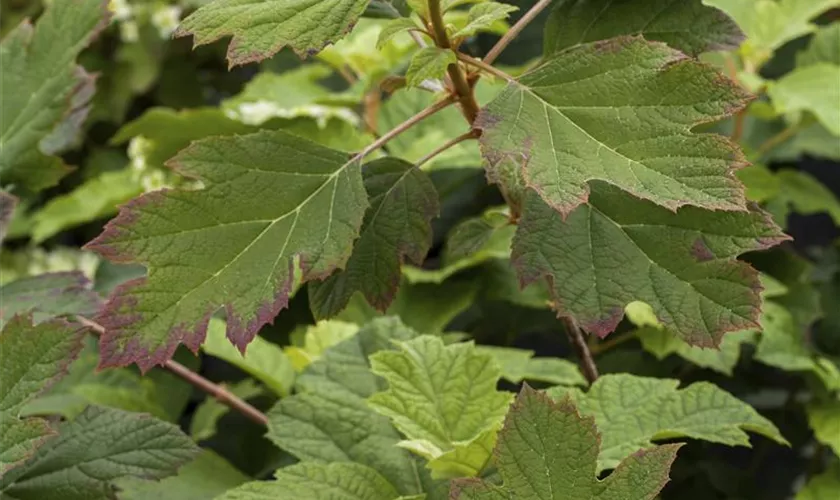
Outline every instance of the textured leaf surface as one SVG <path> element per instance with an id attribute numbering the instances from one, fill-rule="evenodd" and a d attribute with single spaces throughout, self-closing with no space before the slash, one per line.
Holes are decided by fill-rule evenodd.
<path id="1" fill-rule="evenodd" d="M 52 132 L 62 121 L 79 122 L 86 116 L 88 102 L 93 92 L 94 78 L 74 63 L 76 57 L 109 22 L 106 0 L 66 0 L 50 5 L 34 27 L 26 20 L 4 38 L 0 47 L 0 93 L 0 115 L 0 174 L 3 178 L 3 184 L 18 184 L 34 190 L 52 186 L 69 171 L 59 157 L 53 157 Z"/>
<path id="2" fill-rule="evenodd" d="M 226 322 L 213 318 L 209 324 L 206 338 L 202 346 L 202 350 L 209 355 L 222 359 L 242 369 L 264 384 L 276 394 L 282 397 L 290 393 L 294 381 L 295 373 L 291 361 L 280 347 L 257 336 L 249 344 L 244 354 L 235 348 L 225 337 Z"/>
<path id="3" fill-rule="evenodd" d="M 551 402 L 545 395 L 525 386 L 507 416 L 495 450 L 495 461 L 504 482 L 502 486 L 476 480 L 456 480 L 452 487 L 452 499 L 457 500 L 558 500 L 562 499 L 639 500 L 653 499 L 669 479 L 669 470 L 680 445 L 666 445 L 643 450 L 627 458 L 603 482 L 597 479 L 596 462 L 600 445 L 597 431 L 591 418 L 582 418 L 569 399 L 558 404 Z"/>
<path id="4" fill-rule="evenodd" d="M 388 390 L 371 396 L 367 401 L 376 411 L 391 418 L 395 426 L 408 438 L 399 445 L 433 460 L 443 454 L 479 437 L 482 433 L 500 427 L 511 399 L 511 394 L 495 390 L 501 373 L 492 356 L 478 351 L 472 343 L 445 345 L 439 337 L 423 336 L 400 344 L 400 351 L 386 351 L 378 353 L 371 358 L 373 372 L 385 378 L 389 385 Z"/>
<path id="5" fill-rule="evenodd" d="M 736 24 L 719 10 L 703 5 L 702 0 L 644 0 L 638 1 L 616 0 L 561 0 L 553 10 L 546 24 L 544 54 L 548 56 L 578 45 L 625 35 L 642 35 L 645 39 L 663 42 L 691 56 L 710 50 L 723 50 L 735 48 L 741 43 L 742 35 Z"/>
<path id="6" fill-rule="evenodd" d="M 270 411 L 268 438 L 278 446 L 303 461 L 323 463 L 352 462 L 368 466 L 383 476 L 403 495 L 423 493 L 421 481 L 423 469 L 407 451 L 396 446 L 401 437 L 388 420 L 367 406 L 365 399 L 385 387 L 385 382 L 370 371 L 369 356 L 381 350 L 394 348 L 393 341 L 404 341 L 415 337 L 416 333 L 402 325 L 396 318 L 381 318 L 373 321 L 360 330 L 357 335 L 327 349 L 321 357 L 306 368 L 296 382 L 296 395 L 283 399 Z"/>
<path id="7" fill-rule="evenodd" d="M 335 273 L 324 281 L 310 284 L 309 288 L 310 306 L 316 318 L 333 316 L 345 308 L 354 292 L 361 292 L 370 304 L 380 310 L 386 310 L 395 296 L 401 277 L 400 271 L 403 260 L 407 259 L 416 264 L 421 264 L 432 242 L 431 219 L 437 215 L 439 210 L 438 196 L 434 186 L 426 174 L 408 163 L 394 159 L 380 159 L 364 166 L 363 175 L 370 205 L 363 224 L 360 237 L 355 243 L 353 251 L 344 269 Z"/>
<path id="8" fill-rule="evenodd" d="M 840 79 L 840 64 L 818 63 L 806 67 L 797 69 L 768 86 L 768 93 L 772 100 L 775 108 L 781 113 L 799 113 L 807 111 L 813 113 L 822 125 L 836 136 L 840 136 L 840 88 L 837 84 Z"/>
<path id="9" fill-rule="evenodd" d="M 623 316 L 625 305 L 639 300 L 650 305 L 660 322 L 689 344 L 706 347 L 718 346 L 725 332 L 756 328 L 761 300 L 758 273 L 746 264 L 735 260 L 740 253 L 767 248 L 786 238 L 764 213 L 754 207 L 748 212 L 713 212 L 687 206 L 674 213 L 633 197 L 605 184 L 594 184 L 589 202 L 576 210 L 565 220 L 532 193 L 528 196 L 513 247 L 513 260 L 524 283 L 530 283 L 544 276 L 549 277 L 558 314 L 573 317 L 589 332 L 604 336 L 613 331 Z"/>
<path id="10" fill-rule="evenodd" d="M 509 381 L 517 384 L 525 380 L 550 383 L 555 385 L 576 386 L 583 386 L 587 383 L 576 364 L 570 361 L 559 358 L 540 357 L 534 358 L 534 351 L 513 348 L 481 345 L 475 349 L 480 353 L 486 353 L 493 356 L 501 370 L 501 376 Z"/>
<path id="11" fill-rule="evenodd" d="M 570 392 L 582 415 L 593 417 L 601 435 L 601 451 L 598 458 L 599 470 L 616 467 L 620 461 L 657 440 L 685 437 L 704 440 L 734 446 L 750 446 L 747 431 L 756 432 L 783 444 L 787 442 L 772 423 L 760 415 L 750 406 L 709 382 L 699 382 L 678 390 L 679 380 L 639 377 L 627 374 L 612 374 L 600 377 L 585 394 L 579 391 Z M 564 387 L 548 391 L 553 396 L 569 393 Z"/>
<path id="12" fill-rule="evenodd" d="M 836 455 L 840 456 L 840 397 L 835 399 L 826 401 L 815 401 L 808 405 L 807 412 L 809 424 L 812 429 L 817 440 L 827 445 L 833 450 Z"/>
<path id="13" fill-rule="evenodd" d="M 175 36 L 194 35 L 195 45 L 203 45 L 231 35 L 232 40 L 228 48 L 227 58 L 231 66 L 264 60 L 288 45 L 300 55 L 310 55 L 319 51 L 327 45 L 336 42 L 346 34 L 366 8 L 370 0 L 217 0 L 202 7 L 184 20 L 176 31 Z"/>
<path id="14" fill-rule="evenodd" d="M 278 470 L 275 474 L 276 481 L 268 482 L 252 482 L 218 497 L 216 500 L 394 500 L 400 495 L 387 480 L 374 470 L 364 465 L 349 463 L 320 464 L 305 462 Z"/>
<path id="15" fill-rule="evenodd" d="M 425 47 L 418 51 L 413 57 L 406 73 L 407 85 L 414 87 L 420 86 L 425 80 L 432 79 L 442 79 L 446 74 L 448 65 L 457 63 L 455 53 L 451 50 L 443 49 L 436 47 Z"/>
<path id="16" fill-rule="evenodd" d="M 80 272 L 67 272 L 63 273 L 51 273 L 22 278 L 0 287 L 0 298 L 2 305 L 0 312 L 0 326 L 16 314 L 31 312 L 36 322 L 58 316 L 75 315 L 90 316 L 96 314 L 102 304 L 102 300 L 92 289 L 92 283 Z"/>
<path id="17" fill-rule="evenodd" d="M 246 482 L 249 478 L 216 453 L 206 449 L 201 451 L 197 458 L 179 469 L 177 475 L 166 478 L 160 481 L 145 481 L 135 478 L 127 478 L 116 481 L 120 500 L 159 500 L 169 498 L 180 500 L 204 500 L 213 499 L 217 496 Z"/>
<path id="18" fill-rule="evenodd" d="M 692 126 L 726 117 L 743 106 L 746 96 L 742 90 L 713 70 L 660 43 L 649 43 L 638 37 L 623 37 L 603 42 L 588 44 L 560 53 L 510 85 L 480 113 L 476 126 L 484 131 L 481 137 L 482 154 L 488 160 L 492 178 L 497 165 L 506 160 L 519 163 L 525 184 L 538 192 L 547 203 L 565 215 L 587 199 L 590 191 L 587 181 L 601 180 L 615 185 L 632 194 L 671 209 L 689 204 L 713 209 L 744 210 L 743 188 L 732 172 L 744 164 L 743 155 L 728 139 L 716 135 L 692 133 Z"/>
<path id="19" fill-rule="evenodd" d="M 90 407 L 73 421 L 62 424 L 58 430 L 59 434 L 41 447 L 33 459 L 6 478 L 0 491 L 16 500 L 108 500 L 113 498 L 111 481 L 127 477 L 136 477 L 146 479 L 159 479 L 172 475 L 179 466 L 193 459 L 199 449 L 176 426 L 145 415 L 95 407 Z"/>
<path id="20" fill-rule="evenodd" d="M 149 277 L 121 285 L 110 299 L 99 321 L 106 329 L 102 342 L 102 366 L 123 365 L 135 362 L 145 370 L 168 359 L 181 342 L 196 352 L 204 337 L 211 314 L 224 306 L 227 320 L 227 337 L 242 351 L 258 330 L 286 306 L 299 261 L 302 281 L 325 277 L 347 261 L 368 204 L 358 163 L 339 152 L 279 131 L 264 131 L 249 135 L 207 139 L 194 143 L 172 161 L 182 173 L 202 179 L 206 188 L 193 191 L 165 191 L 146 194 L 127 205 L 90 246 L 113 261 L 146 263 Z"/>

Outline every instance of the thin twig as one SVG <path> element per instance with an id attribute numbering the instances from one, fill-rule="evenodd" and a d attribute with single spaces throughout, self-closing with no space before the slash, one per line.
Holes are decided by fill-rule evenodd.
<path id="1" fill-rule="evenodd" d="M 515 79 L 503 71 L 488 64 L 481 60 L 472 57 L 459 51 L 457 54 L 458 59 L 468 64 L 476 67 L 509 82 L 514 82 Z"/>
<path id="2" fill-rule="evenodd" d="M 415 166 L 419 167 L 445 151 L 464 141 L 477 138 L 477 134 L 475 130 L 470 131 L 465 133 L 448 141 L 441 146 L 429 153 L 416 162 Z"/>
<path id="3" fill-rule="evenodd" d="M 570 341 L 575 348 L 580 359 L 581 368 L 588 382 L 591 384 L 595 382 L 599 376 L 598 370 L 594 360 L 587 344 L 583 337 L 583 332 L 574 320 L 570 318 L 563 318 L 567 335 Z"/>
<path id="4" fill-rule="evenodd" d="M 636 338 L 636 335 L 630 333 L 618 335 L 614 334 L 608 339 L 602 342 L 591 344 L 590 349 L 591 354 L 598 355 Z"/>
<path id="5" fill-rule="evenodd" d="M 265 427 L 268 427 L 268 419 L 266 415 L 245 401 L 230 392 L 222 386 L 214 383 L 187 368 L 183 365 L 173 360 L 169 360 L 162 364 L 164 368 L 181 378 L 200 390 L 208 394 L 227 406 L 241 413 L 254 422 Z M 103 326 L 85 317 L 75 316 L 78 322 L 90 328 L 97 334 L 101 336 L 105 331 Z"/>
<path id="6" fill-rule="evenodd" d="M 398 125 L 393 129 L 383 135 L 359 153 L 353 157 L 350 161 L 359 161 L 372 152 L 383 146 L 392 139 L 404 132 L 424 119 L 447 107 L 455 102 L 453 97 L 448 97 L 435 103 Z"/>
<path id="7" fill-rule="evenodd" d="M 541 0 L 536 4 L 517 21 L 510 29 L 491 49 L 483 59 L 486 64 L 491 65 L 501 53 L 524 29 L 532 21 L 553 1 L 551 0 Z"/>

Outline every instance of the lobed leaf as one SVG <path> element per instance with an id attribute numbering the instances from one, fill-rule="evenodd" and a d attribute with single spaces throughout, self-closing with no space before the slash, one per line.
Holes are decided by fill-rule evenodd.
<path id="1" fill-rule="evenodd" d="M 546 57 L 582 44 L 625 35 L 642 35 L 645 39 L 663 42 L 689 55 L 694 55 L 713 50 L 726 50 L 738 47 L 744 37 L 737 25 L 720 10 L 703 5 L 702 0 L 562 0 L 557 3 L 546 23 L 544 42 L 544 53 Z"/>
<path id="2" fill-rule="evenodd" d="M 174 33 L 175 37 L 193 35 L 195 45 L 203 45 L 228 36 L 232 37 L 227 54 L 230 67 L 267 59 L 288 45 L 302 56 L 315 54 L 329 44 L 335 43 L 347 33 L 367 7 L 371 0 L 216 0 L 203 6 L 185 19 Z"/>
<path id="3" fill-rule="evenodd" d="M 593 185 L 589 202 L 572 212 L 565 220 L 534 193 L 529 193 L 513 246 L 513 261 L 524 284 L 547 276 L 558 314 L 573 317 L 586 331 L 604 337 L 616 328 L 629 302 L 640 301 L 649 304 L 660 322 L 689 344 L 704 347 L 718 347 L 725 332 L 756 328 L 759 314 L 761 285 L 756 270 L 734 259 L 741 253 L 768 248 L 787 239 L 765 213 L 754 207 L 747 212 L 713 212 L 687 206 L 674 213 L 648 202 L 634 198 L 615 187 L 600 183 Z"/>
<path id="4" fill-rule="evenodd" d="M 583 415 L 593 417 L 600 432 L 602 445 L 598 459 L 600 470 L 614 468 L 623 460 L 655 440 L 686 437 L 734 446 L 750 446 L 746 430 L 761 434 L 781 444 L 788 444 L 771 422 L 757 413 L 752 407 L 709 382 L 698 382 L 678 391 L 679 380 L 647 378 L 626 374 L 602 375 L 585 394 L 559 387 L 548 391 L 551 396 L 558 398 L 566 394 L 571 395 Z"/>
<path id="5" fill-rule="evenodd" d="M 357 159 L 281 131 L 261 131 L 251 135 L 204 139 L 194 143 L 170 162 L 183 174 L 201 179 L 206 188 L 193 191 L 161 191 L 146 194 L 124 206 L 120 213 L 88 247 L 116 262 L 140 262 L 148 266 L 148 277 L 120 285 L 109 300 L 99 320 L 106 330 L 102 338 L 102 366 L 126 365 L 135 362 L 144 370 L 168 360 L 181 342 L 196 352 L 204 338 L 210 317 L 222 306 L 226 310 L 227 336 L 242 352 L 258 330 L 286 306 L 299 266 L 301 282 L 324 278 L 347 262 L 368 204 Z"/>
<path id="6" fill-rule="evenodd" d="M 27 19 L 9 33 L 0 44 L 0 100 L 2 104 L 2 119 L 0 123 L 0 171 L 4 185 L 11 184 L 38 191 L 56 184 L 70 169 L 55 154 L 74 141 L 79 127 L 87 115 L 89 101 L 92 95 L 95 78 L 74 62 L 77 56 L 110 22 L 106 0 L 67 0 L 50 4 L 34 28 Z"/>
<path id="7" fill-rule="evenodd" d="M 418 265 L 422 263 L 432 242 L 431 219 L 439 213 L 438 195 L 428 175 L 411 165 L 398 159 L 384 158 L 363 166 L 363 176 L 370 205 L 363 224 L 360 236 L 344 269 L 335 273 L 322 282 L 309 284 L 310 306 L 316 319 L 334 316 L 346 307 L 353 293 L 360 291 L 369 303 L 381 311 L 386 310 L 393 300 L 400 283 L 402 262 L 406 259 Z"/>
<path id="8" fill-rule="evenodd" d="M 512 83 L 481 111 L 475 126 L 482 130 L 481 145 L 492 178 L 498 179 L 500 165 L 510 161 L 518 165 L 525 185 L 537 191 L 546 202 L 565 217 L 590 196 L 589 181 L 600 180 L 672 210 L 688 204 L 711 209 L 745 210 L 743 187 L 732 172 L 746 163 L 736 145 L 721 136 L 691 132 L 694 126 L 726 117 L 743 107 L 748 97 L 740 88 L 710 68 L 660 43 L 649 43 L 638 37 L 622 37 L 602 42 L 586 44 L 558 54 Z"/>
<path id="9" fill-rule="evenodd" d="M 592 419 L 580 416 L 572 402 L 567 399 L 558 404 L 552 402 L 542 393 L 535 391 L 526 385 L 520 393 L 507 416 L 496 447 L 495 463 L 505 484 L 497 485 L 483 480 L 460 479 L 453 482 L 451 499 L 456 500 L 514 500 L 555 500 L 566 499 L 633 500 L 654 499 L 669 479 L 668 472 L 680 446 L 672 444 L 642 450 L 624 460 L 605 480 L 598 480 L 596 473 L 596 461 L 600 446 L 598 433 Z"/>

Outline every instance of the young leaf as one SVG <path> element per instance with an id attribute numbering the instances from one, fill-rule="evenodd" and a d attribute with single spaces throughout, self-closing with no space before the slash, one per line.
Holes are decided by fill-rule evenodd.
<path id="1" fill-rule="evenodd" d="M 836 455 L 840 456 L 840 397 L 836 397 L 826 401 L 815 401 L 811 403 L 806 407 L 809 424 L 817 440 L 827 445 L 833 450 Z"/>
<path id="2" fill-rule="evenodd" d="M 400 282 L 400 270 L 402 262 L 405 258 L 416 264 L 421 264 L 431 244 L 432 232 L 430 220 L 438 214 L 439 206 L 437 192 L 427 175 L 412 165 L 400 160 L 386 158 L 364 165 L 363 176 L 370 203 L 360 236 L 344 269 L 335 273 L 323 282 L 316 282 L 309 285 L 310 306 L 316 319 L 334 316 L 346 307 L 354 292 L 361 291 L 369 303 L 380 310 L 386 310 L 393 300 Z"/>
<path id="3" fill-rule="evenodd" d="M 390 21 L 383 27 L 379 35 L 376 45 L 377 49 L 382 49 L 389 40 L 401 33 L 412 30 L 418 30 L 419 28 L 417 22 L 411 18 L 398 18 Z"/>
<path id="4" fill-rule="evenodd" d="M 481 112 L 475 126 L 483 131 L 480 144 L 492 178 L 497 165 L 506 160 L 518 163 L 526 186 L 535 189 L 546 202 L 565 216 L 589 197 L 588 181 L 601 180 L 615 185 L 632 194 L 673 210 L 686 204 L 712 209 L 745 210 L 743 188 L 732 172 L 746 162 L 734 144 L 722 136 L 693 133 L 691 129 L 698 124 L 721 119 L 742 108 L 747 99 L 744 91 L 711 69 L 660 43 L 649 43 L 638 37 L 623 37 L 603 42 L 588 44 L 560 53 L 511 84 Z"/>
<path id="5" fill-rule="evenodd" d="M 744 37 L 738 27 L 727 15 L 716 9 L 703 5 L 702 0 L 644 0 L 632 2 L 609 0 L 561 0 L 553 10 L 546 24 L 544 43 L 544 53 L 546 57 L 579 45 L 624 35 L 642 35 L 645 39 L 663 42 L 689 55 L 697 55 L 705 51 L 735 49 Z"/>
<path id="6" fill-rule="evenodd" d="M 265 340 L 256 335 L 243 353 L 236 349 L 225 337 L 226 323 L 213 317 L 208 325 L 207 336 L 201 347 L 204 352 L 210 355 L 224 360 L 238 367 L 266 385 L 273 392 L 279 396 L 286 396 L 290 393 L 295 376 L 295 372 L 291 361 L 279 346 Z"/>
<path id="7" fill-rule="evenodd" d="M 194 458 L 199 449 L 176 426 L 144 415 L 96 407 L 90 407 L 77 418 L 60 426 L 58 435 L 46 443 L 29 462 L 5 478 L 0 491 L 11 498 L 23 500 L 106 500 L 113 498 L 113 487 L 111 481 L 128 477 L 147 479 L 160 479 L 174 474 L 178 467 Z"/>
<path id="8" fill-rule="evenodd" d="M 357 324 L 336 320 L 322 320 L 313 325 L 307 326 L 301 340 L 295 335 L 299 330 L 291 334 L 292 341 L 295 345 L 284 347 L 284 351 L 292 363 L 296 372 L 302 371 L 315 360 L 320 358 L 328 348 L 356 335 L 360 328 Z"/>
<path id="9" fill-rule="evenodd" d="M 258 330 L 286 306 L 299 262 L 302 282 L 326 277 L 347 261 L 368 204 L 358 161 L 344 154 L 280 131 L 264 131 L 249 135 L 206 139 L 194 143 L 171 161 L 183 174 L 201 178 L 206 188 L 193 191 L 165 191 L 149 193 L 129 203 L 89 247 L 117 262 L 138 262 L 148 265 L 149 277 L 120 285 L 107 303 L 99 322 L 107 329 L 102 338 L 102 366 L 118 366 L 136 362 L 144 371 L 169 359 L 181 342 L 196 352 L 206 335 L 207 324 L 214 312 L 223 306 L 226 310 L 227 336 L 242 352 Z"/>
<path id="10" fill-rule="evenodd" d="M 22 278 L 0 287 L 0 298 L 2 305 L 0 312 L 0 327 L 10 318 L 19 313 L 32 313 L 35 323 L 54 317 L 73 315 L 91 316 L 97 313 L 102 305 L 102 300 L 98 294 L 92 290 L 92 283 L 80 272 L 51 273 Z"/>
<path id="11" fill-rule="evenodd" d="M 813 113 L 822 125 L 828 129 L 834 136 L 840 136 L 840 86 L 836 85 L 840 78 L 840 64 L 818 63 L 806 67 L 797 69 L 786 75 L 777 81 L 768 85 L 768 94 L 778 112 L 793 114 L 807 111 Z"/>
<path id="12" fill-rule="evenodd" d="M 166 478 L 160 481 L 146 481 L 131 477 L 114 481 L 119 491 L 119 500 L 157 500 L 169 498 L 180 500 L 203 500 L 214 499 L 219 495 L 244 483 L 250 479 L 223 458 L 212 451 L 204 448 L 195 460 L 188 463 L 179 469 L 177 475 Z"/>
<path id="13" fill-rule="evenodd" d="M 60 124 L 70 124 L 70 129 L 76 129 L 86 116 L 90 99 L 93 93 L 94 77 L 75 64 L 76 56 L 110 23 L 106 0 L 64 0 L 49 5 L 35 27 L 26 20 L 6 36 L 0 45 L 0 100 L 2 107 L 0 170 L 5 185 L 18 184 L 33 190 L 39 190 L 53 185 L 69 171 L 60 158 L 51 155 L 75 137 L 57 137 L 68 132 Z"/>
<path id="14" fill-rule="evenodd" d="M 457 64 L 455 53 L 451 50 L 434 47 L 425 47 L 418 51 L 413 57 L 406 73 L 407 85 L 411 87 L 418 87 L 425 81 L 431 79 L 441 79 L 446 75 L 447 67 L 451 64 Z"/>
<path id="15" fill-rule="evenodd" d="M 653 500 L 669 479 L 669 469 L 681 444 L 664 445 L 641 450 L 626 459 L 605 480 L 597 480 L 596 461 L 600 445 L 598 433 L 592 419 L 580 416 L 571 401 L 565 400 L 558 404 L 552 402 L 543 394 L 535 391 L 526 385 L 521 391 L 507 416 L 496 447 L 495 460 L 504 484 L 498 485 L 481 480 L 461 479 L 453 482 L 451 499 L 456 500 L 550 500 L 573 499 L 624 500 Z"/>
<path id="16" fill-rule="evenodd" d="M 517 384 L 525 380 L 568 386 L 585 386 L 587 383 L 576 364 L 564 359 L 543 357 L 534 358 L 534 351 L 504 347 L 482 345 L 476 347 L 477 352 L 491 354 L 501 369 L 501 376 L 511 382 Z"/>
<path id="17" fill-rule="evenodd" d="M 824 473 L 811 477 L 806 485 L 796 495 L 795 500 L 834 500 L 840 493 L 840 466 L 836 463 L 828 467 Z"/>
<path id="18" fill-rule="evenodd" d="M 399 445 L 431 460 L 430 467 L 435 468 L 434 462 L 441 457 L 445 460 L 488 432 L 498 430 L 510 402 L 511 394 L 495 390 L 501 373 L 491 355 L 477 351 L 472 343 L 445 345 L 440 338 L 428 335 L 398 344 L 401 351 L 383 351 L 371 357 L 372 371 L 388 380 L 389 390 L 372 395 L 367 401 L 374 410 L 392 419 L 395 426 L 407 437 Z M 447 476 L 447 470 L 436 470 L 434 476 Z M 483 461 L 490 457 L 488 448 Z"/>
<path id="19" fill-rule="evenodd" d="M 490 27 L 499 21 L 506 20 L 510 13 L 520 9 L 515 6 L 497 2 L 489 1 L 480 3 L 471 7 L 469 11 L 467 24 L 450 36 L 455 38 L 471 36 Z"/>
<path id="20" fill-rule="evenodd" d="M 418 335 L 394 318 L 381 318 L 373 321 L 360 330 L 357 335 L 327 349 L 321 358 L 309 365 L 296 381 L 297 395 L 283 399 L 270 411 L 268 439 L 302 461 L 323 463 L 352 462 L 370 467 L 383 476 L 404 496 L 422 493 L 418 480 L 424 471 L 408 452 L 396 446 L 400 436 L 387 419 L 366 406 L 365 398 L 384 388 L 384 381 L 370 371 L 369 356 L 379 351 L 394 348 L 393 342 L 408 340 Z"/>
<path id="21" fill-rule="evenodd" d="M 217 497 L 216 500 L 396 500 L 400 495 L 387 480 L 374 470 L 366 466 L 353 463 L 342 463 L 324 464 L 304 462 L 280 469 L 275 474 L 276 481 L 261 481 L 251 482 Z"/>
<path id="22" fill-rule="evenodd" d="M 685 437 L 735 446 L 750 446 L 746 430 L 761 434 L 781 444 L 788 444 L 773 424 L 759 414 L 750 406 L 709 382 L 698 382 L 678 391 L 679 380 L 646 378 L 625 374 L 602 375 L 585 394 L 579 391 L 570 392 L 582 415 L 593 417 L 601 435 L 602 448 L 598 458 L 600 470 L 616 467 L 622 460 L 650 444 L 652 440 Z M 548 390 L 553 397 L 568 393 L 567 388 L 559 388 Z"/>
<path id="23" fill-rule="evenodd" d="M 175 37 L 193 35 L 195 45 L 203 45 L 228 36 L 232 37 L 227 54 L 230 67 L 267 59 L 288 45 L 300 56 L 313 55 L 329 44 L 335 43 L 348 32 L 366 8 L 370 0 L 216 0 L 203 6 L 185 19 L 174 33 Z"/>
<path id="24" fill-rule="evenodd" d="M 718 346 L 725 332 L 756 328 L 761 304 L 759 274 L 748 265 L 734 259 L 741 253 L 770 247 L 786 238 L 764 213 L 754 207 L 748 212 L 713 212 L 687 206 L 674 213 L 648 202 L 634 198 L 613 186 L 598 182 L 593 185 L 589 202 L 574 211 L 565 220 L 531 191 L 528 195 L 513 247 L 513 260 L 524 283 L 530 283 L 544 276 L 549 278 L 558 314 L 575 318 L 585 330 L 603 337 L 613 331 L 620 321 L 627 303 L 639 300 L 650 305 L 661 323 L 691 345 L 706 347 Z"/>

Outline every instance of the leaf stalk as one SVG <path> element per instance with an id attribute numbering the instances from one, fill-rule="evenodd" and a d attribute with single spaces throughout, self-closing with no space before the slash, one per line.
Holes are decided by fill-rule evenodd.
<path id="1" fill-rule="evenodd" d="M 566 333 L 571 343 L 577 352 L 582 370 L 585 377 L 590 384 L 594 383 L 599 378 L 599 373 L 591 352 L 583 336 L 583 331 L 573 318 L 563 318 Z"/>

